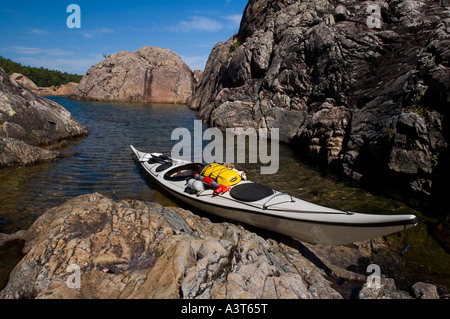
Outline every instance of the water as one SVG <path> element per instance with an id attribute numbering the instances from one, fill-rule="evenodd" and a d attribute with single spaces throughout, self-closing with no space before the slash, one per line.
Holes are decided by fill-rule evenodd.
<path id="1" fill-rule="evenodd" d="M 90 136 L 82 140 L 76 141 L 74 145 L 62 151 L 63 158 L 57 162 L 22 168 L 13 168 L 0 171 L 0 193 L 1 206 L 0 213 L 3 217 L 3 232 L 9 232 L 22 228 L 27 228 L 34 219 L 46 209 L 62 203 L 71 198 L 84 194 L 98 192 L 116 199 L 125 199 L 155 200 L 168 205 L 171 201 L 162 197 L 157 191 L 149 188 L 132 159 L 129 145 L 132 144 L 141 149 L 169 152 L 176 141 L 171 142 L 171 131 L 178 127 L 192 127 L 196 115 L 184 106 L 167 105 L 88 103 L 67 100 L 62 97 L 54 97 L 53 100 L 65 106 L 77 120 L 87 127 Z"/>
<path id="2" fill-rule="evenodd" d="M 134 199 L 159 202 L 164 205 L 177 206 L 174 202 L 148 183 L 134 161 L 128 145 L 132 144 L 143 151 L 156 151 L 170 154 L 171 149 L 179 141 L 171 141 L 171 135 L 174 128 L 184 127 L 193 132 L 195 113 L 184 106 L 116 103 L 81 102 L 68 100 L 64 97 L 51 97 L 72 113 L 73 117 L 86 126 L 90 133 L 88 137 L 77 141 L 62 151 L 62 158 L 57 162 L 22 168 L 12 168 L 0 170 L 0 232 L 10 233 L 22 229 L 27 229 L 46 209 L 62 204 L 67 200 L 80 195 L 97 192 L 116 199 Z M 436 221 L 424 216 L 401 202 L 375 195 L 349 185 L 335 176 L 302 163 L 290 148 L 280 145 L 280 169 L 276 175 L 261 175 L 259 165 L 245 164 L 240 167 L 247 170 L 251 179 L 292 195 L 318 204 L 339 209 L 368 213 L 393 214 L 417 214 L 421 224 L 408 232 L 409 243 L 413 246 L 405 257 L 399 257 L 403 238 L 400 234 L 390 236 L 393 250 L 375 257 L 380 259 L 383 274 L 390 276 L 407 285 L 420 281 L 430 282 L 450 288 L 450 255 L 445 252 L 428 233 L 427 225 Z M 0 290 L 2 285 L 0 273 Z"/>

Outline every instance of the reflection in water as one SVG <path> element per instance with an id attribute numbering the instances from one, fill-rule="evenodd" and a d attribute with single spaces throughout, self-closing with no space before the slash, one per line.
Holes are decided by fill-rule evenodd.
<path id="1" fill-rule="evenodd" d="M 79 195 L 97 192 L 116 199 L 136 199 L 146 201 L 154 201 L 170 206 L 177 205 L 148 183 L 133 160 L 129 146 L 131 144 L 144 151 L 154 151 L 170 154 L 172 147 L 180 141 L 171 141 L 171 133 L 175 128 L 184 127 L 193 132 L 195 113 L 183 106 L 115 103 L 103 103 L 70 101 L 62 97 L 51 98 L 66 107 L 78 121 L 87 127 L 90 133 L 88 137 L 75 143 L 62 152 L 62 157 L 59 161 L 25 168 L 11 168 L 0 170 L 0 232 L 12 232 L 29 227 L 38 216 L 48 209 Z M 239 168 L 247 170 L 250 179 L 256 182 L 266 184 L 278 190 L 308 201 L 342 210 L 381 214 L 415 214 L 419 216 L 420 222 L 419 226 L 409 231 L 409 241 L 412 247 L 406 256 L 400 257 L 388 255 L 390 266 L 384 270 L 389 272 L 391 265 L 396 278 L 402 278 L 406 281 L 432 281 L 450 287 L 450 256 L 427 234 L 426 223 L 432 221 L 400 202 L 372 194 L 360 189 L 352 187 L 334 176 L 301 163 L 290 148 L 281 145 L 279 172 L 274 175 L 260 175 L 260 165 L 252 164 L 240 164 Z M 402 235 L 392 235 L 394 249 L 399 252 L 402 247 Z"/>

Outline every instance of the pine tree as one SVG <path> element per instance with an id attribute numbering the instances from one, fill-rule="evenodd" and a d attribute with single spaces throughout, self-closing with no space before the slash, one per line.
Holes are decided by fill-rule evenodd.
<path id="1" fill-rule="evenodd" d="M 0 56 L 0 66 L 4 71 L 10 75 L 14 73 L 19 73 L 25 76 L 34 82 L 37 86 L 42 87 L 57 86 L 62 84 L 66 84 L 70 82 L 80 82 L 83 76 L 75 74 L 70 74 L 66 72 L 62 72 L 54 70 L 49 70 L 42 67 L 38 68 L 28 66 L 24 66 L 9 59 Z"/>

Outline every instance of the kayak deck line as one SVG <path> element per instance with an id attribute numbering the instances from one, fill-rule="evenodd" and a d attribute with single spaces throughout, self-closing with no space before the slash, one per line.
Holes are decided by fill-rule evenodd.
<path id="1" fill-rule="evenodd" d="M 339 214 L 346 215 L 354 215 L 354 213 L 342 211 L 338 213 L 336 212 L 332 212 L 310 211 L 303 210 L 287 209 L 275 209 L 264 207 L 264 205 L 261 206 L 238 200 L 231 197 L 224 196 L 222 195 L 216 195 L 224 199 L 252 207 L 264 211 L 270 211 L 283 212 L 301 214 L 301 213 L 310 214 L 326 214 L 335 215 Z M 211 194 L 201 194 L 195 196 L 197 197 L 210 197 L 214 196 L 213 191 L 209 189 L 205 191 L 211 191 Z M 290 201 L 286 201 L 277 203 L 270 205 L 270 207 L 281 204 L 290 202 L 291 203 L 296 203 L 295 199 Z M 292 196 L 286 193 L 280 193 L 276 194 L 280 196 L 285 195 L 289 196 L 293 198 Z M 265 212 L 260 212 L 263 213 Z"/>
<path id="2" fill-rule="evenodd" d="M 211 189 L 206 189 L 195 195 L 188 194 L 183 191 L 183 195 L 189 197 L 193 196 L 197 197 L 220 198 L 225 200 L 232 201 L 244 205 L 263 211 L 259 213 L 269 212 L 271 211 L 292 213 L 319 214 L 342 215 L 354 215 L 354 213 L 338 210 L 333 209 L 333 211 L 314 211 L 302 210 L 291 208 L 284 208 L 286 209 L 278 208 L 279 209 L 270 208 L 276 205 L 280 205 L 286 203 L 297 203 L 296 199 L 291 195 L 286 193 L 275 191 L 275 194 L 273 195 L 262 204 L 254 204 L 236 199 L 232 197 L 227 193 L 218 195 L 214 195 L 214 191 Z M 268 205 L 267 204 L 276 198 L 282 196 L 287 196 L 291 199 L 279 202 Z M 167 181 L 176 187 L 180 187 L 179 182 Z M 159 174 L 156 174 L 151 171 L 152 174 L 158 178 Z M 183 184 L 183 189 L 187 185 Z M 250 184 L 252 182 L 246 182 Z M 298 201 L 302 201 L 299 198 Z"/>
<path id="3" fill-rule="evenodd" d="M 277 197 L 283 196 L 286 195 L 290 197 L 290 202 L 294 203 L 295 201 L 292 196 L 286 193 L 276 193 L 265 202 L 262 207 L 262 210 L 267 210 L 268 206 L 268 203 Z M 271 205 L 270 206 L 276 205 L 281 203 L 276 203 Z"/>

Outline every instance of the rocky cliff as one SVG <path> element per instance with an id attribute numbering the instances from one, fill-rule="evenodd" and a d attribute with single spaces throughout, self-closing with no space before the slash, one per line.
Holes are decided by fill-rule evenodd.
<path id="1" fill-rule="evenodd" d="M 185 104 L 192 94 L 194 83 L 193 73 L 177 54 L 167 49 L 146 46 L 134 52 L 123 51 L 112 55 L 90 69 L 70 96 L 70 98 L 80 100 L 109 101 L 134 102 L 162 103 Z"/>
<path id="2" fill-rule="evenodd" d="M 361 298 L 413 298 L 406 291 L 397 291 L 393 279 L 383 278 L 381 289 L 372 289 L 365 286 L 366 277 L 345 269 L 359 260 L 370 258 L 371 251 L 382 247 L 380 242 L 372 241 L 350 247 L 322 248 L 312 245 L 304 246 L 296 242 L 282 243 L 270 238 L 264 238 L 241 227 L 225 222 L 213 222 L 183 209 L 164 207 L 158 204 L 135 201 L 114 201 L 99 194 L 91 194 L 78 197 L 48 211 L 38 219 L 29 230 L 10 235 L 0 235 L 0 247 L 15 241 L 25 242 L 23 258 L 11 273 L 8 284 L 0 293 L 0 298 L 45 298 L 174 299 L 237 299 L 242 298 L 341 299 L 342 295 L 337 290 L 336 281 L 360 282 Z M 419 286 L 420 289 L 430 288 L 436 291 L 436 287 Z M 332 264 L 333 255 L 338 262 Z M 301 246 L 304 253 L 298 252 Z M 322 249 L 320 253 L 313 252 Z M 432 297 L 438 297 L 437 292 Z"/>
<path id="3" fill-rule="evenodd" d="M 60 105 L 44 98 L 31 91 L 15 81 L 11 81 L 8 75 L 0 69 L 0 167 L 14 165 L 26 165 L 48 160 L 53 159 L 58 156 L 58 152 L 51 151 L 43 149 L 40 147 L 57 144 L 64 140 L 82 136 L 87 134 L 87 130 L 74 119 L 72 118 L 71 114 Z"/>
<path id="4" fill-rule="evenodd" d="M 199 111 L 199 115 L 212 125 L 224 128 L 229 126 L 279 128 L 281 140 L 290 144 L 302 154 L 332 167 L 358 181 L 383 188 L 399 190 L 412 198 L 445 197 L 450 190 L 448 185 L 450 159 L 448 145 L 450 140 L 448 118 L 450 107 L 450 1 L 415 0 L 375 1 L 338 1 L 250 0 L 245 10 L 239 32 L 225 43 L 218 43 L 214 48 L 207 63 L 203 78 L 190 102 L 191 108 Z"/>

